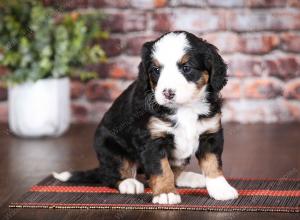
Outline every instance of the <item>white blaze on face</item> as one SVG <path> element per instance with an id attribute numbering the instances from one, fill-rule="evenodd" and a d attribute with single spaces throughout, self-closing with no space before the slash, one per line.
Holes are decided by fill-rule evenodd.
<path id="1" fill-rule="evenodd" d="M 187 50 L 190 46 L 185 34 L 183 33 L 169 33 L 155 43 L 153 50 L 153 54 L 152 58 L 158 61 L 162 67 L 157 85 L 155 89 L 155 96 L 156 100 L 160 105 L 179 104 L 183 104 L 189 101 L 193 96 L 197 88 L 195 83 L 187 81 L 180 71 L 177 64 L 186 53 Z M 164 97 L 163 92 L 164 89 L 170 89 L 175 92 L 175 96 L 172 102 Z"/>

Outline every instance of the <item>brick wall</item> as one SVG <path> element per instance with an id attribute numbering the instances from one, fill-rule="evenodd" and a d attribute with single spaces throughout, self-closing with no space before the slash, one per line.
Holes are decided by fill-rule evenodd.
<path id="1" fill-rule="evenodd" d="M 206 39 L 217 46 L 229 66 L 229 81 L 223 92 L 224 101 L 223 116 L 225 121 L 236 121 L 244 123 L 253 122 L 275 122 L 300 121 L 300 0 L 294 0 L 194 0 L 121 0 L 117 1 L 107 0 L 74 0 L 70 1 L 62 1 L 61 5 L 67 10 L 92 10 L 96 12 L 100 10 L 106 14 L 105 27 L 110 30 L 111 36 L 109 40 L 100 42 L 107 52 L 110 58 L 107 64 L 94 65 L 90 68 L 97 71 L 100 79 L 91 81 L 86 84 L 73 80 L 72 85 L 72 106 L 74 122 L 98 122 L 111 103 L 127 86 L 137 76 L 137 66 L 139 62 L 139 53 L 142 43 L 155 38 L 166 31 L 175 30 L 186 30 L 194 33 Z M 0 120 L 4 121 L 7 119 L 6 90 L 0 88 Z M 46 4 L 53 4 L 52 0 L 44 0 Z"/>

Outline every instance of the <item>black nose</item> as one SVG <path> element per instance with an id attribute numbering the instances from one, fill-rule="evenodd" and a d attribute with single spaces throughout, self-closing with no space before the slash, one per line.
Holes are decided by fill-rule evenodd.
<path id="1" fill-rule="evenodd" d="M 166 99 L 172 100 L 175 96 L 175 91 L 171 89 L 164 89 L 163 91 L 163 95 L 164 95 Z"/>

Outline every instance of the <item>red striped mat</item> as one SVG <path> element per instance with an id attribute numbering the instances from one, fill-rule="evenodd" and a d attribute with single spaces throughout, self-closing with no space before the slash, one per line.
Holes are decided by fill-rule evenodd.
<path id="1" fill-rule="evenodd" d="M 144 194 L 136 195 L 122 195 L 115 189 L 93 185 L 76 185 L 68 183 L 62 183 L 48 176 L 45 180 L 34 186 L 18 200 L 10 204 L 10 208 L 77 208 L 81 209 L 86 208 L 107 208 L 130 209 L 158 209 L 191 210 L 231 211 L 258 211 L 281 212 L 300 212 L 300 179 L 249 179 L 230 178 L 229 181 L 239 192 L 239 198 L 234 200 L 222 201 L 216 201 L 208 196 L 206 189 L 201 188 L 197 189 L 185 188 L 178 188 L 177 192 L 182 196 L 182 203 L 174 205 L 159 205 L 150 203 L 152 199 L 151 190 L 147 188 Z"/>

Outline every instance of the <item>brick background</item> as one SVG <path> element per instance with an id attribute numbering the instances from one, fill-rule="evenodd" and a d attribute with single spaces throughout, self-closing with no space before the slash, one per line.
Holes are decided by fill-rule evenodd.
<path id="1" fill-rule="evenodd" d="M 224 1 L 212 0 L 123 0 L 116 1 L 106 0 L 84 0 L 60 1 L 56 5 L 53 0 L 44 0 L 45 4 L 69 10 L 103 12 L 106 16 L 104 24 L 105 28 L 110 30 L 111 36 L 109 40 L 99 42 L 107 52 L 109 59 L 108 63 L 89 66 L 90 69 L 97 71 L 99 79 L 91 81 L 85 84 L 76 80 L 71 81 L 73 122 L 98 122 L 112 102 L 129 84 L 136 77 L 140 48 L 144 42 L 155 38 L 167 31 L 181 29 L 189 31 L 206 39 L 217 46 L 229 66 L 229 83 L 221 93 L 225 99 L 223 117 L 225 121 L 235 121 L 244 123 L 300 121 L 300 0 L 228 0 Z M 0 121 L 7 121 L 7 92 L 0 84 Z"/>

